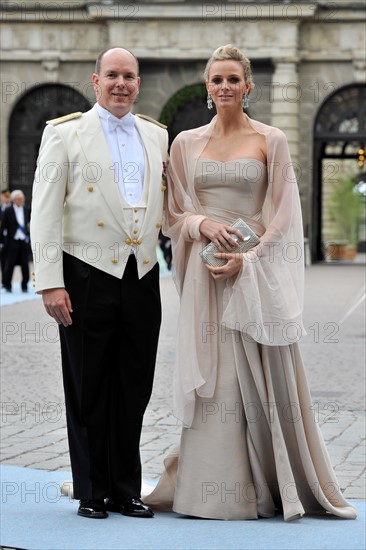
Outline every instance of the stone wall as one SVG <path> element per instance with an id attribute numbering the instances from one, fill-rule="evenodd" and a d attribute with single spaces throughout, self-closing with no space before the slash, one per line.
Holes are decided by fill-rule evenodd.
<path id="1" fill-rule="evenodd" d="M 190 2 L 140 2 L 129 4 L 70 0 L 66 2 L 50 2 L 46 0 L 14 2 L 6 1 L 2 4 L 1 54 L 2 58 L 2 104 L 0 124 L 2 188 L 8 186 L 6 168 L 8 160 L 8 125 L 10 115 L 20 97 L 36 85 L 53 82 L 68 84 L 93 101 L 94 95 L 90 82 L 96 56 L 101 49 L 114 45 L 122 45 L 132 50 L 141 61 L 142 88 L 136 110 L 158 118 L 164 105 L 172 95 L 184 87 L 201 81 L 205 62 L 216 46 L 230 42 L 239 46 L 259 69 L 254 74 L 256 85 L 250 106 L 250 115 L 268 124 L 281 127 L 287 135 L 293 160 L 297 166 L 306 233 L 311 232 L 312 220 L 313 154 L 313 127 L 315 117 L 322 102 L 337 88 L 349 83 L 365 81 L 365 18 L 361 1 L 329 3 L 324 1 L 279 3 L 225 2 L 219 4 Z"/>

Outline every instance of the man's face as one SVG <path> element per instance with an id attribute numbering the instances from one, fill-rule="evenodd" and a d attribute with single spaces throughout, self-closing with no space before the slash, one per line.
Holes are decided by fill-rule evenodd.
<path id="1" fill-rule="evenodd" d="M 10 199 L 9 195 L 1 194 L 1 203 L 5 205 L 8 205 L 10 201 Z"/>
<path id="2" fill-rule="evenodd" d="M 119 48 L 115 48 L 104 54 L 101 61 L 99 74 L 93 73 L 93 79 L 94 89 L 96 94 L 97 102 L 116 117 L 120 118 L 130 112 L 139 92 L 140 83 L 140 79 L 137 73 L 137 64 L 135 59 L 131 53 L 125 50 Z"/>
<path id="3" fill-rule="evenodd" d="M 22 195 L 17 195 L 13 200 L 14 204 L 16 204 L 18 206 L 23 206 L 25 201 L 24 196 Z"/>

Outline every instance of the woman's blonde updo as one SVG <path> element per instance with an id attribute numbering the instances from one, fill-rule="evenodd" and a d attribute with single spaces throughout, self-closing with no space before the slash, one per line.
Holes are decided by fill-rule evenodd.
<path id="1" fill-rule="evenodd" d="M 204 78 L 207 82 L 209 78 L 209 72 L 212 65 L 215 61 L 232 60 L 239 62 L 243 66 L 245 80 L 252 90 L 254 86 L 252 75 L 251 64 L 248 58 L 236 47 L 230 44 L 224 45 L 226 46 L 221 46 L 214 51 L 210 58 L 207 62 L 206 67 L 204 73 Z"/>

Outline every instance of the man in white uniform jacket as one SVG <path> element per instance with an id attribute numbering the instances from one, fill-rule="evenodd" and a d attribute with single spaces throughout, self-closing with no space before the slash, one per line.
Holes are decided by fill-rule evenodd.
<path id="1" fill-rule="evenodd" d="M 87 113 L 75 113 L 48 122 L 42 139 L 33 189 L 31 232 L 35 271 L 34 284 L 36 291 L 42 293 L 45 310 L 59 323 L 69 443 L 75 498 L 80 500 L 78 514 L 90 518 L 106 518 L 107 510 L 137 517 L 153 517 L 153 512 L 140 500 L 141 472 L 139 445 L 143 415 L 151 394 L 161 316 L 159 269 L 156 254 L 157 237 L 161 226 L 165 183 L 162 173 L 167 159 L 168 137 L 165 127 L 147 117 L 132 114 L 131 109 L 139 91 L 138 61 L 132 53 L 122 48 L 111 48 L 98 55 L 93 81 L 98 103 Z"/>

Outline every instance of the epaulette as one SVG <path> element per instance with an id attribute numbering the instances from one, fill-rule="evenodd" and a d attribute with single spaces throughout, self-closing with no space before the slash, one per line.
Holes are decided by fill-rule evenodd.
<path id="1" fill-rule="evenodd" d="M 84 113 L 80 112 L 75 112 L 50 120 L 46 121 L 46 124 L 50 124 L 54 126 L 73 119 L 78 118 Z"/>
<path id="2" fill-rule="evenodd" d="M 148 121 L 157 125 L 166 130 L 167 126 L 163 124 L 158 121 L 147 115 L 141 114 L 134 115 Z"/>

